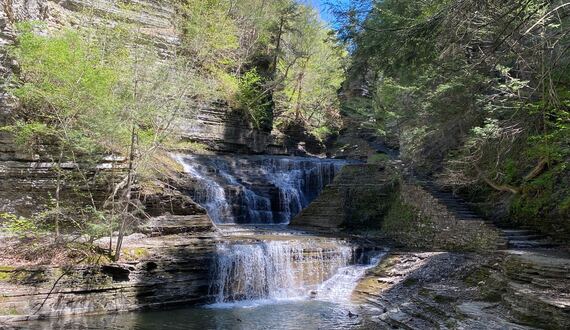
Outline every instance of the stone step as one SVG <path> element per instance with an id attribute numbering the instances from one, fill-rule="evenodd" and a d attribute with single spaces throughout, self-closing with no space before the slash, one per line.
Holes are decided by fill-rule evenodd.
<path id="1" fill-rule="evenodd" d="M 501 231 L 507 236 L 511 237 L 522 236 L 527 236 L 533 234 L 533 232 L 529 230 L 519 229 L 502 229 Z"/>
<path id="2" fill-rule="evenodd" d="M 508 240 L 521 241 L 531 241 L 544 240 L 546 237 L 543 235 L 535 234 L 532 234 L 528 235 L 520 235 L 515 236 L 503 235 L 502 236 Z"/>
<path id="3" fill-rule="evenodd" d="M 303 212 L 302 215 L 304 217 L 317 217 L 322 218 L 340 216 L 343 214 L 338 210 L 340 209 L 322 209 L 320 210 L 314 210 Z"/>
<path id="4" fill-rule="evenodd" d="M 473 213 L 473 211 L 464 205 L 458 204 L 460 203 L 455 204 L 439 200 L 441 203 L 445 205 L 449 208 L 454 209 L 458 211 L 470 212 Z"/>
<path id="5" fill-rule="evenodd" d="M 451 212 L 454 213 L 455 213 L 455 215 L 462 218 L 466 218 L 481 219 L 478 215 L 473 214 L 463 213 Z"/>
<path id="6" fill-rule="evenodd" d="M 509 240 L 508 243 L 509 243 L 509 247 L 516 248 L 543 248 L 556 246 L 550 242 L 541 240 L 542 241 L 534 240 Z"/>

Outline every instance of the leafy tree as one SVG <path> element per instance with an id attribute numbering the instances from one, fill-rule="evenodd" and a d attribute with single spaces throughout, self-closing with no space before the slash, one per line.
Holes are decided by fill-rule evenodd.
<path id="1" fill-rule="evenodd" d="M 122 237 L 131 223 L 137 220 L 142 211 L 137 196 L 133 195 L 135 185 L 151 184 L 159 176 L 161 169 L 156 156 L 168 140 L 177 138 L 173 135 L 179 112 L 188 106 L 190 92 L 201 94 L 200 79 L 185 79 L 185 74 L 191 75 L 190 65 L 177 57 L 166 61 L 158 58 L 139 36 L 136 26 L 124 26 L 113 29 L 64 30 L 50 35 L 42 35 L 34 31 L 40 27 L 30 23 L 22 24 L 17 44 L 12 51 L 21 66 L 21 82 L 14 91 L 23 104 L 18 123 L 9 128 L 23 145 L 33 145 L 56 163 L 53 169 L 57 174 L 57 184 L 50 218 L 55 218 L 55 233 L 59 235 L 61 219 L 71 219 L 79 213 L 86 215 L 85 221 L 72 221 L 80 232 L 103 233 L 95 229 L 103 219 L 109 232 L 119 228 L 119 236 L 114 256 L 119 257 Z M 112 162 L 118 168 L 110 173 L 117 178 L 107 179 L 111 193 L 104 205 L 97 203 L 91 191 L 93 169 L 110 156 L 118 160 L 124 159 L 123 164 Z M 87 190 L 90 213 L 85 207 L 74 211 L 61 204 L 61 192 L 67 175 L 79 176 L 79 187 L 65 187 L 71 189 Z M 128 51 L 123 46 L 124 42 L 133 45 Z M 63 170 L 70 163 L 75 171 Z"/>
<path id="2" fill-rule="evenodd" d="M 569 59 L 565 50 L 569 43 L 567 13 L 569 9 L 562 1 L 485 1 L 433 0 L 426 1 L 366 0 L 357 2 L 366 13 L 355 14 L 352 8 L 340 8 L 338 12 L 345 25 L 341 33 L 352 46 L 351 81 L 358 81 L 372 92 L 369 105 L 358 114 L 377 119 L 378 131 L 395 133 L 399 138 L 403 156 L 419 171 L 425 174 L 437 173 L 444 182 L 457 188 L 470 188 L 474 191 L 486 191 L 487 198 L 511 193 L 513 200 L 542 200 L 536 208 L 520 217 L 529 221 L 540 214 L 555 218 L 567 219 L 569 213 L 553 207 L 555 200 L 562 201 L 569 192 L 563 187 L 567 171 L 559 167 L 568 160 L 568 132 L 569 122 L 566 98 L 569 84 L 565 74 Z M 551 187 L 557 186 L 564 192 L 560 194 L 547 193 L 553 189 L 535 190 L 536 182 L 548 180 Z M 565 220 L 556 225 L 570 230 L 570 222 Z M 513 218 L 520 211 L 513 202 Z M 361 72 L 373 72 L 365 76 Z"/>
<path id="3" fill-rule="evenodd" d="M 268 1 L 258 0 L 235 1 L 225 0 L 186 1 L 183 10 L 182 28 L 185 51 L 198 58 L 195 65 L 219 81 L 223 81 L 222 85 L 229 86 L 219 96 L 245 111 L 255 127 L 270 130 L 274 123 L 279 124 L 295 121 L 310 130 L 320 129 L 320 133 L 334 130 L 339 124 L 337 92 L 342 82 L 345 52 L 337 43 L 334 34 L 322 23 L 313 9 L 291 0 Z M 253 92 L 260 95 L 254 97 Z"/>

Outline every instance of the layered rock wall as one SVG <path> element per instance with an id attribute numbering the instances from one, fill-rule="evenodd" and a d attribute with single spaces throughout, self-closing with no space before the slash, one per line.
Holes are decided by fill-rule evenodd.
<path id="1" fill-rule="evenodd" d="M 383 216 L 390 207 L 393 196 L 397 190 L 397 173 L 390 167 L 383 165 L 359 164 L 345 165 L 332 183 L 326 187 L 317 199 L 313 202 L 295 218 L 291 222 L 292 226 L 318 229 L 337 230 L 344 228 L 355 228 L 363 226 L 379 227 L 382 223 Z"/>
<path id="2" fill-rule="evenodd" d="M 7 323 L 73 314 L 99 314 L 179 304 L 192 304 L 208 302 L 211 298 L 209 294 L 209 276 L 218 235 L 207 214 L 188 216 L 170 216 L 166 218 L 155 218 L 142 229 L 148 234 L 135 234 L 125 238 L 121 260 L 117 263 L 110 263 L 106 260 L 93 261 L 78 265 L 56 266 L 18 267 L 7 265 L 0 265 L 0 329 L 5 321 Z M 107 243 L 101 241 L 102 247 Z"/>
<path id="3" fill-rule="evenodd" d="M 120 22 L 136 23 L 142 26 L 141 33 L 153 44 L 156 51 L 163 59 L 169 57 L 180 44 L 180 36 L 177 28 L 176 3 L 169 1 L 157 0 L 108 1 L 104 0 L 2 0 L 0 7 L 0 128 L 9 125 L 14 122 L 18 101 L 8 92 L 18 74 L 18 65 L 8 54 L 8 49 L 15 41 L 15 25 L 19 22 L 27 20 L 37 20 L 45 22 L 48 30 L 52 31 L 66 27 L 74 28 L 94 25 L 113 26 Z M 298 142 L 289 140 L 284 136 L 277 137 L 270 133 L 254 129 L 245 116 L 232 110 L 228 105 L 221 102 L 210 104 L 205 104 L 198 102 L 189 102 L 186 109 L 180 112 L 179 136 L 186 140 L 203 144 L 211 151 L 223 153 L 245 153 L 288 154 L 297 152 Z M 18 147 L 9 131 L 0 130 L 0 212 L 15 212 L 26 216 L 41 209 L 46 203 L 50 193 L 54 195 L 56 175 L 54 157 L 47 154 L 39 154 Z M 95 191 L 96 194 L 106 195 L 106 191 Z M 66 169 L 73 170 L 73 164 Z M 94 169 L 92 175 L 98 171 Z"/>

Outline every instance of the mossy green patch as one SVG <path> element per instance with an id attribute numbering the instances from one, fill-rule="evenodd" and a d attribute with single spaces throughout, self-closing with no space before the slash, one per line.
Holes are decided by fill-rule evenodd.
<path id="1" fill-rule="evenodd" d="M 131 261 L 135 261 L 143 259 L 149 256 L 150 254 L 148 248 L 142 247 L 138 247 L 134 248 L 126 248 L 122 250 L 122 254 L 124 259 Z"/>
<path id="2" fill-rule="evenodd" d="M 424 296 L 426 297 L 431 296 L 431 291 L 425 288 L 420 288 L 418 292 L 419 295 Z"/>
<path id="3" fill-rule="evenodd" d="M 0 268 L 0 281 L 4 281 L 5 282 L 10 280 L 12 276 L 16 269 L 16 267 L 10 266 L 1 265 Z"/>
<path id="4" fill-rule="evenodd" d="M 13 306 L 8 306 L 10 307 L 6 307 L 0 308 L 0 315 L 8 315 L 12 316 L 16 315 L 20 315 L 22 314 L 17 308 Z"/>
<path id="5" fill-rule="evenodd" d="M 480 293 L 483 300 L 490 302 L 498 302 L 502 300 L 502 295 L 504 292 L 504 283 L 495 276 L 492 269 L 486 266 L 482 266 L 474 270 L 463 279 L 464 283 L 477 287 Z"/>
<path id="6" fill-rule="evenodd" d="M 433 238 L 435 234 L 433 225 L 429 219 L 421 214 L 417 208 L 406 203 L 399 197 L 394 200 L 383 221 L 382 226 L 383 231 L 399 243 L 411 248 L 427 248 L 433 246 Z"/>
<path id="7" fill-rule="evenodd" d="M 388 156 L 389 155 L 377 153 L 379 154 L 374 154 L 368 157 L 367 159 L 367 163 L 370 164 L 383 164 L 391 158 Z"/>
<path id="8" fill-rule="evenodd" d="M 32 271 L 21 269 L 19 269 L 11 273 L 9 280 L 11 283 L 20 284 L 36 284 L 44 282 L 48 280 L 48 277 L 45 271 L 41 270 L 32 270 Z"/>
<path id="9" fill-rule="evenodd" d="M 463 279 L 465 283 L 472 285 L 478 285 L 482 282 L 486 282 L 491 274 L 490 269 L 485 267 L 481 267 L 471 272 Z"/>
<path id="10" fill-rule="evenodd" d="M 434 301 L 440 304 L 446 304 L 454 302 L 458 299 L 457 298 L 449 296 L 441 295 L 435 295 L 433 298 Z"/>
<path id="11" fill-rule="evenodd" d="M 512 220 L 520 224 L 531 226 L 540 231 L 561 239 L 565 240 L 570 232 L 570 187 L 568 179 L 568 174 L 567 165 L 563 163 L 552 167 L 534 179 L 523 183 L 521 187 L 521 193 L 515 196 L 510 206 L 509 212 Z"/>
<path id="12" fill-rule="evenodd" d="M 410 287 L 415 285 L 419 283 L 419 280 L 415 278 L 407 278 L 401 283 L 406 287 Z"/>

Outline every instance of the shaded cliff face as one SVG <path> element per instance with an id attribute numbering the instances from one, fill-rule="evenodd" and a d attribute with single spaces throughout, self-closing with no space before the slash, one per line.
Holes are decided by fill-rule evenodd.
<path id="1" fill-rule="evenodd" d="M 353 229 L 361 227 L 378 228 L 381 224 L 381 220 L 389 208 L 398 186 L 398 175 L 392 168 L 382 165 L 362 164 L 353 164 L 343 167 L 332 183 L 328 185 L 309 207 L 305 209 L 291 221 L 291 226 L 330 231 L 338 231 L 342 228 L 348 228 Z"/>

